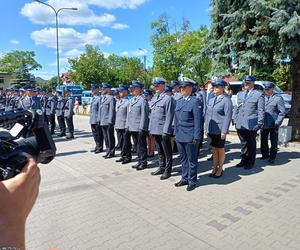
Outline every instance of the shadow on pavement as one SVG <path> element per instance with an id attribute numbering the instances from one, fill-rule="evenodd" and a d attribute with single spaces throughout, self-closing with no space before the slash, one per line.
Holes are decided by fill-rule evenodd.
<path id="1" fill-rule="evenodd" d="M 79 151 L 74 151 L 66 152 L 58 153 L 57 152 L 56 157 L 60 157 L 72 155 L 77 154 L 87 153 L 89 151 L 83 150 Z"/>

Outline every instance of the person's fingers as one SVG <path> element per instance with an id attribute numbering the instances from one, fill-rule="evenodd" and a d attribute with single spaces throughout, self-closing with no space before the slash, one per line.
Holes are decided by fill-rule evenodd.
<path id="1" fill-rule="evenodd" d="M 28 177 L 32 177 L 36 172 L 38 168 L 37 165 L 36 161 L 32 158 L 28 158 L 27 164 L 25 165 L 20 174 L 24 174 L 30 176 Z"/>

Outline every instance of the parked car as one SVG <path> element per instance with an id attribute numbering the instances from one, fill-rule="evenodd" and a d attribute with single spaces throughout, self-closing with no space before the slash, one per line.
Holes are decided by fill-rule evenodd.
<path id="1" fill-rule="evenodd" d="M 291 109 L 292 97 L 291 95 L 287 94 L 283 91 L 275 84 L 275 94 L 281 95 L 284 100 L 286 112 L 286 116 L 289 117 Z M 233 92 L 232 101 L 233 105 L 236 106 L 237 104 L 237 93 L 242 90 L 242 81 L 235 81 L 233 82 L 229 82 L 230 87 Z M 265 84 L 269 81 L 256 81 L 255 84 L 255 89 L 260 89 L 258 90 L 264 91 L 264 84 Z"/>

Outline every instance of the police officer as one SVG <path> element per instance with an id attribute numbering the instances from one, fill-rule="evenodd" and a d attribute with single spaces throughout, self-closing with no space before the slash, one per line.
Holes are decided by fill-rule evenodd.
<path id="1" fill-rule="evenodd" d="M 90 121 L 89 119 L 94 140 L 96 144 L 95 149 L 91 151 L 97 154 L 103 152 L 103 135 L 102 130 L 98 121 L 99 110 L 100 106 L 101 98 L 99 95 L 99 85 L 95 84 L 91 84 L 91 90 L 93 95 L 92 100 L 90 106 Z"/>
<path id="2" fill-rule="evenodd" d="M 174 116 L 175 102 L 172 97 L 164 92 L 165 88 L 166 80 L 162 78 L 157 77 L 154 78 L 152 83 L 155 89 L 156 93 L 152 100 L 150 108 L 151 112 L 150 111 L 149 133 L 155 137 L 159 158 L 159 167 L 156 171 L 151 173 L 153 175 L 161 175 L 160 179 L 163 180 L 168 179 L 171 175 L 173 158 L 172 157 L 172 147 L 171 143 L 172 127 L 173 118 Z"/>
<path id="3" fill-rule="evenodd" d="M 173 95 L 174 100 L 177 101 L 182 98 L 182 95 L 180 91 L 180 83 L 177 81 L 173 80 L 172 82 L 171 80 L 171 85 L 170 85 L 172 89 Z"/>
<path id="4" fill-rule="evenodd" d="M 147 147 L 146 138 L 148 133 L 149 119 L 149 107 L 147 102 L 142 96 L 144 85 L 137 81 L 133 81 L 131 87 L 133 96 L 130 100 L 128 107 L 128 110 L 126 123 L 126 127 L 130 133 L 137 141 L 137 145 L 138 163 L 132 167 L 137 169 L 135 170 L 142 170 L 147 168 Z M 130 147 L 128 140 L 126 140 L 126 147 Z"/>
<path id="5" fill-rule="evenodd" d="M 264 123 L 264 119 L 265 101 L 263 92 L 258 90 L 254 89 L 256 79 L 252 76 L 246 76 L 244 80 L 244 89 L 241 94 L 238 95 L 237 106 L 234 117 L 236 127 L 239 138 L 241 142 L 241 162 L 236 165 L 236 167 L 243 167 L 246 169 L 250 169 L 254 167 L 256 156 L 256 141 L 257 131 L 261 129 Z"/>
<path id="6" fill-rule="evenodd" d="M 213 170 L 210 176 L 216 178 L 220 178 L 223 174 L 223 167 L 225 159 L 225 149 L 224 151 L 226 135 L 227 135 L 229 131 L 229 127 L 232 119 L 232 115 L 233 107 L 230 97 L 225 93 L 226 82 L 222 80 L 218 80 L 213 83 L 214 89 L 215 97 L 210 100 L 207 106 L 207 111 L 205 117 L 205 127 L 204 125 L 205 135 L 211 139 L 211 144 L 210 144 L 213 148 L 213 163 L 214 165 Z"/>
<path id="7" fill-rule="evenodd" d="M 45 114 L 47 118 L 46 121 L 48 126 L 50 122 L 50 129 L 51 135 L 54 135 L 55 133 L 55 111 L 56 103 L 55 98 L 52 93 L 52 91 L 53 90 L 49 89 L 47 91 L 47 98 L 43 98 L 43 101 L 45 101 Z"/>
<path id="8" fill-rule="evenodd" d="M 34 110 L 37 106 L 33 97 L 34 95 L 33 90 L 33 86 L 29 85 L 27 85 L 23 88 L 26 90 L 26 94 L 25 98 L 22 99 L 21 107 L 24 109 L 30 110 Z"/>
<path id="9" fill-rule="evenodd" d="M 57 136 L 61 137 L 66 136 L 66 127 L 64 115 L 64 110 L 65 101 L 62 95 L 62 91 L 61 90 L 57 90 L 56 92 L 57 96 L 56 110 L 56 114 L 58 123 L 60 130 L 60 134 Z"/>
<path id="10" fill-rule="evenodd" d="M 0 91 L 0 111 L 1 111 L 5 110 L 6 102 L 6 96 L 5 92 L 1 86 Z"/>
<path id="11" fill-rule="evenodd" d="M 269 159 L 269 163 L 274 164 L 277 153 L 278 147 L 278 130 L 284 119 L 285 115 L 285 107 L 283 98 L 279 95 L 276 95 L 274 92 L 275 85 L 271 82 L 265 83 L 265 116 L 263 129 L 261 131 L 261 149 L 262 159 Z M 270 137 L 271 145 L 271 149 L 269 149 L 268 141 L 269 135 Z"/>
<path id="12" fill-rule="evenodd" d="M 116 102 L 115 98 L 111 95 L 110 96 L 112 86 L 111 85 L 107 83 L 103 83 L 102 88 L 103 86 L 103 90 L 102 92 L 103 96 L 101 98 L 99 109 L 99 114 L 98 118 L 103 135 L 106 146 L 107 151 L 105 155 L 103 157 L 107 159 L 115 156 L 115 146 L 114 127 L 115 123 L 116 113 L 115 106 L 116 108 Z"/>
<path id="13" fill-rule="evenodd" d="M 118 162 L 122 162 L 122 164 L 126 164 L 130 162 L 132 157 L 131 152 L 131 145 L 128 147 L 126 147 L 125 142 L 125 140 L 130 143 L 130 135 L 129 131 L 126 131 L 126 123 L 128 108 L 129 102 L 128 95 L 129 91 L 129 87 L 121 84 L 118 90 L 120 99 L 117 101 L 116 106 L 116 118 L 115 127 L 118 137 L 120 141 L 121 154 L 121 158 L 115 161 Z"/>
<path id="14" fill-rule="evenodd" d="M 74 101 L 70 95 L 70 93 L 68 89 L 65 89 L 64 96 L 65 94 L 65 102 L 63 110 L 64 110 L 64 116 L 68 130 L 69 133 L 66 139 L 74 139 L 74 125 L 73 121 L 74 111 Z"/>
<path id="15" fill-rule="evenodd" d="M 182 167 L 182 177 L 180 181 L 174 184 L 177 187 L 187 185 L 187 191 L 191 191 L 196 188 L 197 180 L 197 148 L 201 138 L 201 127 L 203 116 L 203 104 L 199 99 L 194 96 L 192 96 L 193 86 L 195 83 L 192 79 L 184 78 L 180 85 L 181 89 L 181 93 L 183 97 L 176 103 L 175 114 L 175 126 L 174 130 L 175 138 L 180 156 Z"/>
<path id="16" fill-rule="evenodd" d="M 196 97 L 200 99 L 200 100 L 203 104 L 203 116 L 202 123 L 203 121 L 202 127 L 204 130 L 205 113 L 206 113 L 207 105 L 207 95 L 206 91 L 203 87 L 203 84 L 197 83 L 197 87 L 196 85 L 197 90 L 195 94 L 196 94 Z M 200 149 L 203 145 L 204 131 L 203 129 L 201 132 L 201 139 L 199 145 L 198 151 L 198 155 L 199 155 Z"/>

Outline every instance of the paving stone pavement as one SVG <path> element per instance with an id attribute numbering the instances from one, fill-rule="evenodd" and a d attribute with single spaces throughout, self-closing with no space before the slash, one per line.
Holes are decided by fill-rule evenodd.
<path id="1" fill-rule="evenodd" d="M 276 165 L 268 166 L 265 161 L 257 160 L 256 167 L 252 170 L 237 169 L 233 167 L 239 160 L 239 143 L 237 137 L 229 135 L 228 140 L 226 167 L 223 178 L 213 179 L 208 177 L 212 163 L 207 160 L 207 150 L 202 150 L 199 160 L 199 187 L 191 193 L 182 188 L 175 188 L 174 183 L 180 179 L 180 167 L 178 155 L 175 156 L 175 165 L 172 178 L 162 181 L 150 174 L 157 165 L 157 158 L 151 159 L 150 168 L 140 172 L 133 170 L 130 164 L 125 166 L 114 162 L 117 158 L 106 160 L 102 158 L 102 154 L 96 155 L 89 152 L 94 146 L 88 123 L 88 117 L 75 117 L 76 139 L 71 141 L 55 138 L 58 151 L 57 158 L 48 165 L 41 165 L 42 181 L 38 200 L 28 220 L 26 237 L 28 249 L 48 250 L 52 248 L 61 249 L 223 249 L 300 249 L 300 151 L 281 148 Z"/>

